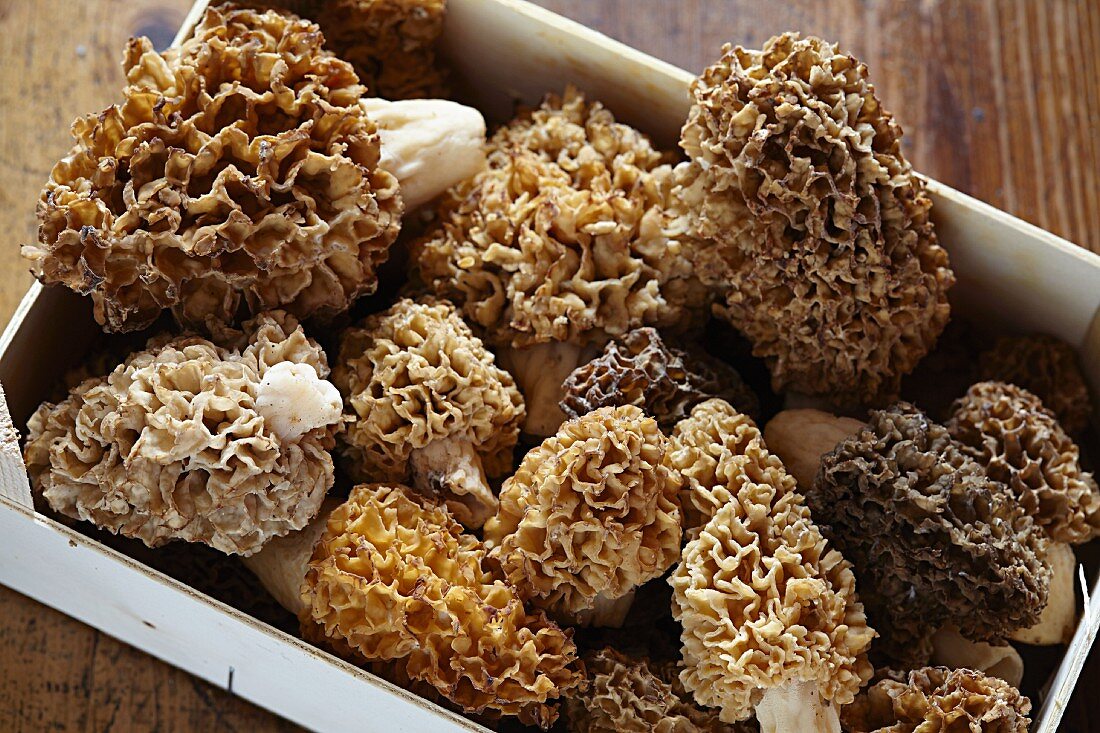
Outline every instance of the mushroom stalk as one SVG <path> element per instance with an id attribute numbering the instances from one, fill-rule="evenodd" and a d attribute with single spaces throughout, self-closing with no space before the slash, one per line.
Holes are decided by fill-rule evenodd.
<path id="1" fill-rule="evenodd" d="M 1076 625 L 1076 609 L 1075 578 L 1077 563 L 1071 546 L 1067 543 L 1052 543 L 1047 548 L 1047 559 L 1052 571 L 1049 599 L 1036 624 L 1025 629 L 1019 629 L 1008 635 L 1011 640 L 1034 645 L 1045 645 L 1068 644 L 1073 635 Z"/>
<path id="2" fill-rule="evenodd" d="M 591 608 L 572 614 L 561 614 L 565 616 L 570 616 L 569 621 L 574 625 L 586 627 L 622 628 L 632 606 L 635 595 L 635 589 L 631 589 L 627 594 L 617 597 L 612 597 L 605 593 L 597 594 L 593 600 L 593 604 Z"/>
<path id="3" fill-rule="evenodd" d="M 292 441 L 317 428 L 333 424 L 340 420 L 342 408 L 342 398 L 336 387 L 330 382 L 319 377 L 315 368 L 308 364 L 281 362 L 265 370 L 256 397 L 256 410 L 264 419 L 266 425 L 284 441 Z"/>
<path id="4" fill-rule="evenodd" d="M 1017 688 L 1021 684 L 1024 670 L 1023 660 L 1017 651 L 1010 645 L 995 646 L 985 642 L 974 642 L 962 636 L 955 627 L 948 625 L 936 632 L 932 639 L 933 649 L 932 660 L 934 664 L 941 665 L 952 668 L 966 668 L 976 670 L 1003 680 Z"/>
<path id="5" fill-rule="evenodd" d="M 527 410 L 527 418 L 522 431 L 536 437 L 545 437 L 555 434 L 567 417 L 559 405 L 564 395 L 563 384 L 575 369 L 591 360 L 599 351 L 595 346 L 579 346 L 565 342 L 547 342 L 523 349 L 503 348 L 497 354 L 503 366 L 512 373 L 524 397 Z"/>
<path id="6" fill-rule="evenodd" d="M 496 512 L 498 501 L 488 484 L 481 460 L 471 441 L 458 437 L 433 440 L 422 448 L 414 450 L 410 456 L 410 467 L 413 486 L 420 492 L 433 497 L 441 497 L 454 516 L 466 527 L 479 528 Z"/>
<path id="7" fill-rule="evenodd" d="M 813 682 L 805 681 L 767 689 L 755 709 L 761 733 L 841 733 L 838 711 L 832 704 L 824 701 Z"/>
<path id="8" fill-rule="evenodd" d="M 838 416 L 816 409 L 801 408 L 785 410 L 779 413 L 765 426 L 764 437 L 768 448 L 779 457 L 803 490 L 809 489 L 819 468 L 822 456 L 831 451 L 844 439 L 859 432 L 865 425 L 859 421 L 851 418 Z"/>
<path id="9" fill-rule="evenodd" d="M 359 103 L 378 128 L 382 145 L 379 165 L 398 179 L 403 200 L 407 211 L 411 211 L 432 200 L 454 185 L 475 175 L 485 164 L 485 121 L 477 110 L 448 100 L 436 99 L 422 99 L 391 101 L 379 98 L 363 98 Z"/>

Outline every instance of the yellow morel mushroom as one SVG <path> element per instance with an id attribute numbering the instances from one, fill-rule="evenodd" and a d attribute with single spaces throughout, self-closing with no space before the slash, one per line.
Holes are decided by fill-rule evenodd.
<path id="1" fill-rule="evenodd" d="M 602 408 L 564 424 L 557 433 L 529 452 L 502 488 L 498 513 L 484 525 L 484 538 L 493 558 L 499 561 L 507 578 L 535 605 L 570 623 L 618 626 L 624 621 L 636 587 L 661 575 L 678 557 L 681 538 L 678 473 L 666 465 L 667 440 L 654 421 L 635 406 Z"/>
<path id="2" fill-rule="evenodd" d="M 851 566 L 826 542 L 790 478 L 776 482 L 774 472 L 763 482 L 744 480 L 728 487 L 731 497 L 688 542 L 669 581 L 673 588 L 673 615 L 681 623 L 684 667 L 679 679 L 700 705 L 720 708 L 722 721 L 737 722 L 755 715 L 763 733 L 840 733 L 837 707 L 849 704 L 873 672 L 866 655 L 875 633 L 867 624 Z"/>
<path id="3" fill-rule="evenodd" d="M 512 453 L 525 414 L 522 398 L 510 374 L 495 365 L 493 356 L 446 301 L 403 299 L 390 308 L 345 331 L 332 378 L 344 396 L 345 408 L 351 421 L 343 437 L 343 450 L 355 480 L 409 481 L 424 494 L 441 496 L 456 516 L 468 527 L 479 527 L 496 512 L 497 500 L 486 478 L 503 476 L 512 469 Z"/>
<path id="4" fill-rule="evenodd" d="M 174 539 L 204 543 L 229 554 L 250 555 L 270 539 L 304 527 L 317 512 L 334 479 L 330 452 L 341 416 L 339 393 L 327 380 L 328 366 L 322 349 L 307 337 L 293 317 L 272 311 L 245 324 L 243 333 L 227 332 L 228 340 L 220 344 L 198 337 L 155 338 L 145 350 L 131 355 L 107 376 L 84 380 L 60 404 L 43 404 L 30 419 L 25 458 L 34 484 L 55 511 L 156 547 Z"/>

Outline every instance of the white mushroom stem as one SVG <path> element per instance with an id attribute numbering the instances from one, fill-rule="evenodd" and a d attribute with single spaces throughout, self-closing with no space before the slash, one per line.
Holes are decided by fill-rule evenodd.
<path id="1" fill-rule="evenodd" d="M 797 682 L 791 684 L 767 689 L 755 710 L 761 733 L 841 733 L 838 711 L 832 704 L 824 700 L 814 682 Z"/>
<path id="2" fill-rule="evenodd" d="M 559 404 L 564 396 L 563 383 L 573 370 L 589 361 L 599 353 L 599 348 L 593 345 L 584 347 L 562 342 L 549 342 L 522 349 L 503 348 L 496 354 L 504 367 L 512 373 L 524 397 L 526 408 L 526 421 L 523 429 L 525 433 L 540 438 L 556 434 L 566 417 Z"/>
<path id="3" fill-rule="evenodd" d="M 406 210 L 411 211 L 435 198 L 452 186 L 475 175 L 486 165 L 484 150 L 486 127 L 483 117 L 477 110 L 451 101 L 435 99 L 407 100 L 393 102 L 378 98 L 363 98 L 360 103 L 379 130 L 382 154 L 379 165 L 398 179 Z"/>
<path id="4" fill-rule="evenodd" d="M 592 608 L 573 614 L 566 620 L 570 625 L 585 627 L 621 628 L 632 606 L 636 591 L 632 589 L 625 595 L 615 598 L 611 598 L 602 593 L 595 596 Z"/>
<path id="5" fill-rule="evenodd" d="M 954 627 L 948 626 L 937 631 L 933 638 L 933 663 L 953 668 L 966 668 L 980 671 L 1003 680 L 1017 688 L 1021 684 L 1024 669 L 1023 660 L 1017 651 L 1010 645 L 995 646 L 984 642 L 974 642 L 962 637 Z"/>
<path id="6" fill-rule="evenodd" d="M 311 365 L 287 362 L 279 362 L 265 371 L 256 396 L 256 410 L 263 418 L 266 426 L 283 440 L 289 442 L 314 429 L 334 423 L 340 419 L 342 408 L 342 398 L 336 387 L 320 377 Z"/>
<path id="7" fill-rule="evenodd" d="M 329 515 L 341 502 L 332 498 L 326 498 L 317 516 L 303 529 L 269 541 L 259 553 L 243 558 L 243 562 L 281 606 L 298 616 L 309 607 L 302 597 L 302 586 L 314 548 L 324 531 Z"/>
<path id="8" fill-rule="evenodd" d="M 1009 635 L 1012 640 L 1033 645 L 1045 645 L 1068 644 L 1072 637 L 1076 626 L 1076 607 L 1075 578 L 1077 563 L 1072 549 L 1068 543 L 1052 543 L 1048 546 L 1047 559 L 1051 566 L 1052 572 L 1048 604 L 1043 608 L 1038 622 L 1030 628 L 1018 630 Z"/>
<path id="9" fill-rule="evenodd" d="M 844 439 L 860 431 L 865 424 L 851 418 L 838 416 L 815 409 L 801 408 L 784 410 L 776 415 L 765 427 L 764 440 L 769 450 L 778 456 L 803 491 L 811 487 L 823 456 L 831 451 Z"/>
<path id="10" fill-rule="evenodd" d="M 469 528 L 480 528 L 486 520 L 496 513 L 498 501 L 488 484 L 480 458 L 470 441 L 460 438 L 445 438 L 432 441 L 427 446 L 413 451 L 410 457 L 411 477 L 414 488 L 426 495 L 441 497 L 459 522 Z"/>

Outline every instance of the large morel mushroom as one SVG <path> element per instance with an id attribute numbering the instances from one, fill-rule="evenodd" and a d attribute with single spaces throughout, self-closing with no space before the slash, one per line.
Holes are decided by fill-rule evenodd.
<path id="1" fill-rule="evenodd" d="M 901 151 L 902 130 L 878 101 L 863 64 L 820 39 L 789 33 L 770 39 L 760 52 L 726 46 L 722 58 L 692 83 L 693 105 L 680 142 L 692 162 L 677 168 L 680 204 L 693 240 L 684 246 L 699 277 L 721 297 L 715 311 L 751 340 L 755 354 L 768 360 L 775 389 L 823 395 L 837 402 L 873 403 L 896 394 L 900 380 L 932 346 L 949 319 L 946 291 L 955 282 L 945 251 L 938 245 L 929 217 L 930 201 Z"/>
<path id="2" fill-rule="evenodd" d="M 223 345 L 191 336 L 152 340 L 146 350 L 131 355 L 108 375 L 83 381 L 60 404 L 43 404 L 30 419 L 25 457 L 34 485 L 54 510 L 155 547 L 174 539 L 204 543 L 229 554 L 250 555 L 270 539 L 301 528 L 315 515 L 334 480 L 331 451 L 340 414 L 339 392 L 329 383 L 326 356 L 289 315 L 275 312 L 258 316 Z"/>
<path id="3" fill-rule="evenodd" d="M 131 40 L 124 61 L 128 83 L 124 102 L 73 123 L 74 149 L 54 167 L 38 206 L 38 242 L 22 248 L 37 278 L 45 283 L 59 283 L 93 298 L 96 320 L 109 332 L 145 328 L 165 309 L 189 325 L 231 321 L 241 310 L 251 313 L 280 306 L 301 317 L 342 312 L 357 296 L 375 291 L 377 270 L 398 232 L 402 210 L 396 178 L 379 167 L 380 143 L 375 127 L 358 102 L 364 91 L 350 65 L 324 50 L 317 25 L 272 11 L 262 12 L 228 8 L 209 8 L 191 39 L 161 55 L 147 38 Z"/>

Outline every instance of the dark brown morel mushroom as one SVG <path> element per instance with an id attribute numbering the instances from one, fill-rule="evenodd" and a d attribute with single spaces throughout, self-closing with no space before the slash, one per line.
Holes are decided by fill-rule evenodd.
<path id="1" fill-rule="evenodd" d="M 1007 682 L 969 669 L 950 669 L 943 667 L 929 667 L 910 672 L 905 680 L 884 679 L 861 694 L 854 703 L 843 709 L 841 716 L 844 729 L 850 733 L 972 733 L 1027 733 L 1030 723 L 1030 700 Z"/>
<path id="2" fill-rule="evenodd" d="M 757 416 L 759 408 L 758 400 L 732 367 L 698 349 L 684 349 L 666 345 L 657 331 L 649 326 L 630 331 L 621 339 L 608 343 L 601 355 L 574 370 L 563 384 L 565 395 L 560 406 L 568 418 L 575 418 L 604 406 L 635 405 L 657 420 L 660 427 L 666 432 L 689 414 L 692 407 L 714 397 L 722 398 L 743 414 Z"/>
<path id="3" fill-rule="evenodd" d="M 946 621 L 955 621 L 964 637 L 977 641 L 1002 639 L 1014 630 L 1034 625 L 1047 602 L 1051 570 L 1045 559 L 1047 539 L 1006 485 L 990 478 L 943 428 L 909 403 L 899 403 L 889 409 L 873 411 L 868 426 L 824 456 L 808 498 L 815 519 L 820 523 L 825 534 L 857 568 L 860 592 L 872 623 L 885 637 L 878 650 L 892 660 L 911 665 L 926 663 L 931 651 L 931 635 Z"/>
<path id="4" fill-rule="evenodd" d="M 1077 434 L 1087 426 L 1092 411 L 1088 388 L 1073 347 L 1055 337 L 1039 334 L 1021 337 L 1001 337 L 993 348 L 979 355 L 980 378 L 1011 383 L 1024 388 L 1038 396 L 1047 408 L 1053 411 L 1067 432 Z"/>
<path id="5" fill-rule="evenodd" d="M 691 161 L 676 170 L 686 232 L 685 248 L 698 276 L 720 297 L 716 311 L 753 342 L 754 353 L 768 361 L 776 390 L 821 394 L 839 402 L 872 402 L 897 393 L 900 380 L 932 347 L 949 318 L 947 291 L 955 281 L 945 251 L 938 245 L 929 216 L 931 202 L 901 151 L 902 130 L 877 99 L 864 64 L 821 39 L 789 33 L 770 39 L 760 52 L 726 46 L 722 57 L 692 84 L 693 105 L 680 142 Z"/>

